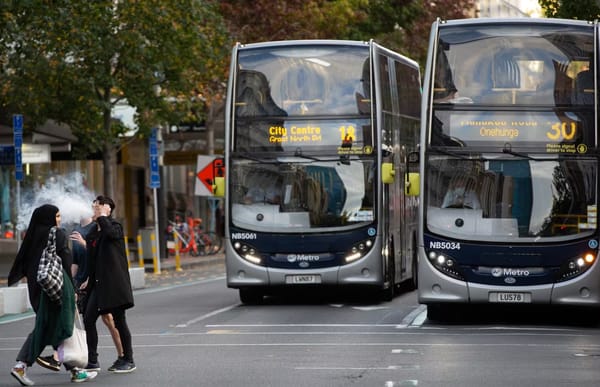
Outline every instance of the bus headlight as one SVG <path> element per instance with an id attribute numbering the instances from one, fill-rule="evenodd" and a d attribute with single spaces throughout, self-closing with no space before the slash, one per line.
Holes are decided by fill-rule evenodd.
<path id="1" fill-rule="evenodd" d="M 347 252 L 344 259 L 344 263 L 350 263 L 355 261 L 361 258 L 367 254 L 371 249 L 374 243 L 372 239 L 367 239 L 357 243 L 350 248 Z"/>
<path id="2" fill-rule="evenodd" d="M 579 256 L 574 257 L 561 266 L 556 278 L 557 282 L 565 281 L 573 278 L 583 273 L 589 269 L 595 261 L 596 257 L 595 253 L 589 252 Z"/>
<path id="3" fill-rule="evenodd" d="M 244 243 L 238 241 L 233 244 L 235 250 L 241 257 L 250 262 L 259 265 L 261 265 L 263 261 L 261 254 L 257 250 L 257 249 L 252 246 L 248 244 Z"/>
<path id="4" fill-rule="evenodd" d="M 445 274 L 453 278 L 464 281 L 464 277 L 459 267 L 457 267 L 456 263 L 453 258 L 444 253 L 440 253 L 432 250 L 427 253 L 427 256 L 430 262 L 436 269 Z"/>

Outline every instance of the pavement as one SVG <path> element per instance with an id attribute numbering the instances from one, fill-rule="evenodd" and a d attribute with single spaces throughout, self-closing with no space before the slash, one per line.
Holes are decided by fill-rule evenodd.
<path id="1" fill-rule="evenodd" d="M 225 275 L 225 259 L 223 251 L 213 255 L 194 257 L 187 254 L 182 254 L 178 263 L 175 257 L 169 257 L 161 260 L 160 273 L 156 273 L 153 265 L 145 264 L 145 273 L 144 278 L 145 284 L 145 288 L 153 288 L 180 284 L 196 280 L 200 276 L 205 277 L 209 277 Z M 134 263 L 132 267 L 136 267 Z"/>

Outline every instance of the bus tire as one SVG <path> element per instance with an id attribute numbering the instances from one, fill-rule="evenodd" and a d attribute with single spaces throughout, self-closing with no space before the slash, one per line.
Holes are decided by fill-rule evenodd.
<path id="1" fill-rule="evenodd" d="M 410 283 L 412 290 L 414 290 L 418 289 L 418 251 L 417 247 L 416 240 L 417 239 L 413 238 L 412 251 L 412 273 Z"/>
<path id="2" fill-rule="evenodd" d="M 435 322 L 442 322 L 446 321 L 448 317 L 448 313 L 447 306 L 443 304 L 427 304 L 427 320 Z"/>
<path id="3" fill-rule="evenodd" d="M 383 301 L 388 302 L 392 301 L 394 297 L 396 292 L 395 273 L 395 256 L 393 248 L 394 248 L 393 242 L 390 242 L 389 246 L 389 250 L 387 250 L 391 252 L 391 256 L 392 257 L 388 256 L 387 284 L 388 286 L 383 288 L 382 292 L 381 297 Z"/>
<path id="4" fill-rule="evenodd" d="M 448 323 L 452 324 L 457 323 L 461 321 L 468 315 L 469 307 L 470 306 L 466 305 L 455 303 L 436 303 L 432 304 L 427 304 L 427 320 L 432 322 L 443 323 Z"/>
<path id="5" fill-rule="evenodd" d="M 242 303 L 247 304 L 254 305 L 261 304 L 263 300 L 263 293 L 258 290 L 250 288 L 239 288 L 239 296 Z"/>

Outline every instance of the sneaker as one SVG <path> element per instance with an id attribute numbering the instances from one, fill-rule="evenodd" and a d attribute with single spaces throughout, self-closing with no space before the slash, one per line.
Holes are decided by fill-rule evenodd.
<path id="1" fill-rule="evenodd" d="M 16 379 L 17 379 L 22 386 L 32 386 L 35 384 L 32 380 L 27 377 L 26 372 L 26 366 L 22 365 L 23 366 L 18 366 L 13 367 L 11 371 L 11 375 Z"/>
<path id="2" fill-rule="evenodd" d="M 107 370 L 110 372 L 114 372 L 118 369 L 117 368 L 121 366 L 125 361 L 124 357 L 119 356 L 117 359 Z"/>
<path id="3" fill-rule="evenodd" d="M 50 370 L 55 371 L 60 371 L 61 366 L 61 362 L 55 360 L 53 356 L 49 355 L 50 356 L 40 356 L 36 358 L 36 362 L 41 366 Z"/>
<path id="4" fill-rule="evenodd" d="M 135 363 L 132 361 L 128 361 L 122 358 L 120 358 L 113 364 L 111 372 L 118 373 L 129 373 L 135 370 L 136 368 Z"/>
<path id="5" fill-rule="evenodd" d="M 94 362 L 88 362 L 88 363 L 84 369 L 87 371 L 100 371 L 101 369 L 98 361 Z"/>
<path id="6" fill-rule="evenodd" d="M 71 382 L 78 383 L 79 383 L 94 379 L 97 375 L 98 373 L 94 371 L 89 371 L 77 368 L 75 368 L 71 370 Z"/>

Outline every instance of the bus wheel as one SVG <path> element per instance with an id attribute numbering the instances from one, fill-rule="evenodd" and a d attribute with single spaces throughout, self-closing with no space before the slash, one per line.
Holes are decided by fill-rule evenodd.
<path id="1" fill-rule="evenodd" d="M 263 299 L 263 293 L 255 289 L 247 288 L 242 288 L 240 289 L 239 290 L 239 296 L 242 303 L 254 305 L 262 303 Z"/>
<path id="2" fill-rule="evenodd" d="M 443 323 L 455 323 L 459 322 L 463 320 L 467 314 L 468 310 L 468 306 L 460 304 L 450 303 L 437 303 L 433 304 L 427 304 L 427 319 L 432 322 Z"/>
<path id="3" fill-rule="evenodd" d="M 418 288 L 418 252 L 417 247 L 415 239 L 413 242 L 412 259 L 412 274 L 410 282 L 410 284 L 413 290 L 419 289 Z"/>
<path id="4" fill-rule="evenodd" d="M 387 282 L 388 286 L 382 290 L 382 294 L 381 296 L 382 300 L 387 302 L 392 301 L 395 295 L 396 288 L 395 277 L 395 265 L 393 258 L 388 260 L 388 270 L 387 277 L 388 275 Z M 390 248 L 393 256 L 393 243 L 391 243 Z"/>
<path id="5" fill-rule="evenodd" d="M 443 304 L 427 304 L 427 319 L 434 322 L 445 322 L 448 317 L 448 313 L 447 306 Z"/>

